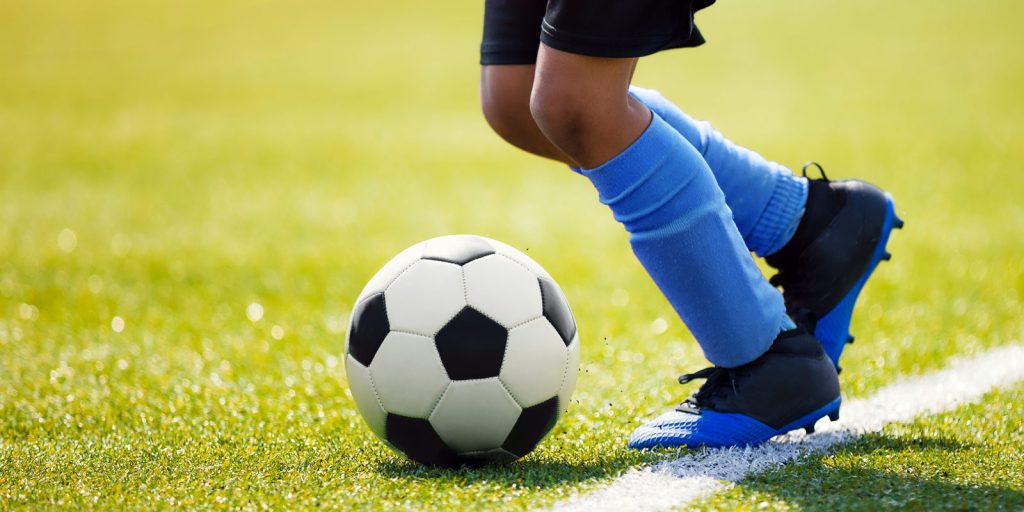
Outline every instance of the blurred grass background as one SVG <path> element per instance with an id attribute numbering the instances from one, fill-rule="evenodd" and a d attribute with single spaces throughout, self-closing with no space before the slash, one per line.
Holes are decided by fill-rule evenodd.
<path id="1" fill-rule="evenodd" d="M 240 1 L 4 0 L 0 13 L 0 507 L 50 505 L 160 507 L 177 505 L 307 507 L 318 506 L 511 507 L 542 504 L 606 478 L 648 457 L 625 452 L 623 439 L 638 421 L 686 396 L 673 377 L 704 365 L 694 342 L 632 257 L 624 234 L 585 183 L 557 165 L 517 152 L 491 134 L 477 108 L 477 63 L 482 5 L 414 2 Z M 994 0 L 970 6 L 948 0 L 931 2 L 723 1 L 697 17 L 709 43 L 700 49 L 668 52 L 643 61 L 635 83 L 659 89 L 695 116 L 710 119 L 731 138 L 793 167 L 811 158 L 822 162 L 831 177 L 861 176 L 891 190 L 909 227 L 892 241 L 895 260 L 881 268 L 864 295 L 854 325 L 858 341 L 844 358 L 846 394 L 861 396 L 901 375 L 943 366 L 945 359 L 1020 339 L 1024 320 L 1024 125 L 1024 38 L 1018 30 L 1024 3 Z M 352 405 L 339 361 L 348 308 L 368 276 L 400 249 L 425 238 L 456 232 L 482 233 L 526 250 L 558 278 L 575 310 L 585 342 L 576 405 L 535 455 L 512 467 L 456 474 L 421 470 L 396 458 L 371 437 Z"/>

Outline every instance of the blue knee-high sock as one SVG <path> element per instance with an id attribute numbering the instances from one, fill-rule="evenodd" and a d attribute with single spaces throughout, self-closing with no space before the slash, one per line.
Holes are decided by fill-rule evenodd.
<path id="1" fill-rule="evenodd" d="M 683 136 L 655 114 L 650 125 L 640 138 L 622 153 L 598 168 L 582 171 L 599 191 L 601 202 L 609 206 L 630 234 L 630 242 L 637 257 L 699 342 L 707 358 L 717 366 L 734 367 L 752 361 L 765 352 L 782 329 L 791 327 L 780 293 L 766 281 L 755 264 L 738 231 L 720 188 L 702 156 Z"/>
<path id="2" fill-rule="evenodd" d="M 748 249 L 763 257 L 770 255 L 782 248 L 790 239 L 796 230 L 806 203 L 807 191 L 807 180 L 794 176 L 792 172 L 780 164 L 766 160 L 760 154 L 732 143 L 708 123 L 696 121 L 655 90 L 630 87 L 630 93 L 668 123 L 699 151 L 711 169 L 733 213 L 734 219 Z"/>

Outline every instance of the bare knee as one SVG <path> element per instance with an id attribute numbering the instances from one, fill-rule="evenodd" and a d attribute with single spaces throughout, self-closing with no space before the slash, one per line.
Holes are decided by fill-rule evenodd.
<path id="1" fill-rule="evenodd" d="M 636 140 L 650 122 L 651 114 L 647 108 L 628 95 L 628 88 L 636 60 L 590 57 L 564 52 L 542 45 L 538 55 L 538 61 L 530 103 L 530 111 L 541 132 L 556 146 L 582 166 L 590 168 L 603 164 L 619 153 Z"/>
<path id="2" fill-rule="evenodd" d="M 586 145 L 589 138 L 599 121 L 594 103 L 590 102 L 586 94 L 569 87 L 563 87 L 546 82 L 535 87 L 530 98 L 529 109 L 533 120 L 548 139 L 557 146 L 570 155 L 579 154 Z"/>
<path id="3" fill-rule="evenodd" d="M 525 99 L 519 95 L 517 91 L 511 91 L 506 87 L 491 83 L 483 82 L 481 89 L 481 107 L 485 118 L 491 128 L 505 140 L 514 144 L 523 140 L 530 128 L 537 129 L 532 126 L 534 122 L 529 110 L 529 90 L 525 94 Z"/>
<path id="4" fill-rule="evenodd" d="M 512 145 L 534 154 L 568 163 L 573 163 L 564 154 L 547 139 L 537 126 L 530 111 L 530 99 L 534 75 L 534 66 L 485 66 L 482 72 L 480 97 L 483 114 L 488 123 L 497 134 Z"/>

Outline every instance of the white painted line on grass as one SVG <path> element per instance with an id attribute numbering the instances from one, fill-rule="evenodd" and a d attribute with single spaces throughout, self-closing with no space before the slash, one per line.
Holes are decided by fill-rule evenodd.
<path id="1" fill-rule="evenodd" d="M 822 451 L 866 433 L 877 432 L 888 423 L 909 421 L 919 415 L 943 412 L 977 400 L 993 389 L 1024 380 L 1024 345 L 1013 345 L 992 350 L 970 359 L 952 359 L 947 368 L 920 376 L 902 379 L 881 389 L 870 398 L 843 403 L 840 422 L 819 422 L 819 432 L 808 436 L 800 432 L 778 437 L 758 447 L 704 450 L 665 460 L 644 468 L 631 470 L 614 480 L 609 486 L 587 494 L 576 496 L 552 508 L 559 511 L 652 511 L 684 506 L 729 486 L 750 475 L 766 471 L 808 454 Z"/>

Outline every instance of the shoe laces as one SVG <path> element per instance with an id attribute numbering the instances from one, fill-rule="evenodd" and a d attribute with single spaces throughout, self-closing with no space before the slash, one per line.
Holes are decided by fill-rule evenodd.
<path id="1" fill-rule="evenodd" d="M 681 385 L 699 379 L 706 379 L 705 383 L 700 387 L 698 391 L 677 406 L 676 410 L 683 412 L 699 413 L 699 409 L 711 406 L 711 398 L 726 397 L 730 391 L 734 394 L 738 393 L 736 382 L 737 373 L 736 369 L 713 366 L 691 373 L 682 375 L 677 379 Z"/>
<path id="2" fill-rule="evenodd" d="M 830 181 L 825 172 L 822 166 L 818 163 L 814 161 L 808 161 L 803 164 L 802 169 L 802 177 L 809 179 L 808 175 L 807 170 L 812 167 L 816 167 L 820 173 L 821 177 L 824 181 L 829 182 Z"/>

